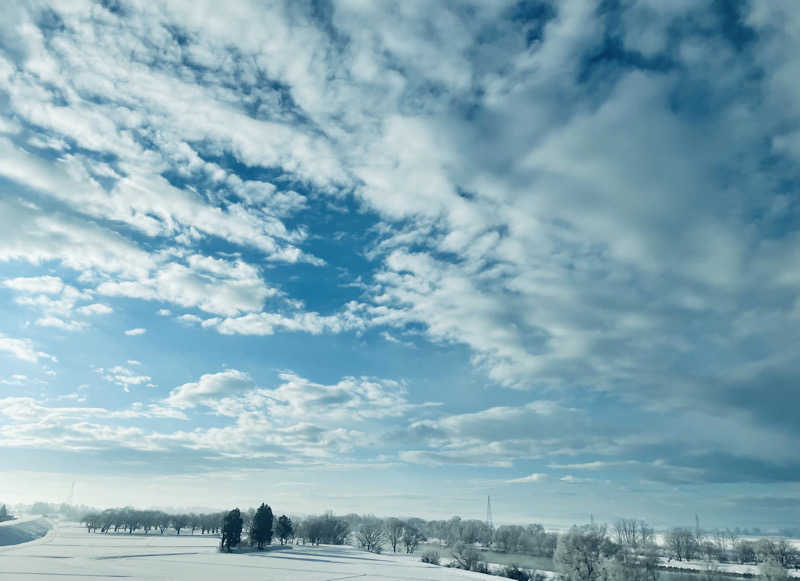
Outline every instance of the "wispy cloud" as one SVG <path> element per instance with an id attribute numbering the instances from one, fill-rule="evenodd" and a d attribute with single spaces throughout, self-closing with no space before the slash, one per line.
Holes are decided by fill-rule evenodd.
<path id="1" fill-rule="evenodd" d="M 532 473 L 530 475 L 518 478 L 511 479 L 504 481 L 507 483 L 532 483 L 541 482 L 547 479 L 547 474 L 543 473 Z"/>

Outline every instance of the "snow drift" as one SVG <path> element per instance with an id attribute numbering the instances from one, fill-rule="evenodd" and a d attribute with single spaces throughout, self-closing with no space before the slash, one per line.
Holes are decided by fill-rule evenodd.
<path id="1" fill-rule="evenodd" d="M 15 521 L 8 521 L 0 524 L 0 546 L 14 545 L 31 541 L 39 538 L 45 535 L 53 525 L 47 518 L 39 517 L 38 518 Z"/>

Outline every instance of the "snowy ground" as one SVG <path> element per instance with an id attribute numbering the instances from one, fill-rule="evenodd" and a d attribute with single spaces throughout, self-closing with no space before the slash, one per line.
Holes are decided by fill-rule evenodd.
<path id="1" fill-rule="evenodd" d="M 196 535 L 167 536 L 153 535 L 119 535 L 88 534 L 85 528 L 73 523 L 56 523 L 55 528 L 43 539 L 15 546 L 0 548 L 0 580 L 83 579 L 105 579 L 218 581 L 252 580 L 330 581 L 356 578 L 399 581 L 408 580 L 498 580 L 490 576 L 423 564 L 417 556 L 373 555 L 349 547 L 327 546 L 318 547 L 300 546 L 276 547 L 264 553 L 226 554 L 217 552 L 218 539 Z"/>
<path id="2" fill-rule="evenodd" d="M 52 524 L 48 519 L 41 517 L 30 517 L 7 521 L 0 523 L 0 547 L 19 544 L 20 543 L 29 542 L 42 537 L 51 529 Z"/>
<path id="3" fill-rule="evenodd" d="M 718 571 L 724 573 L 743 575 L 760 575 L 759 568 L 757 565 L 745 564 L 725 563 L 709 562 L 701 560 L 678 561 L 673 559 L 661 558 L 660 563 L 663 567 L 692 571 L 705 571 L 710 568 Z M 790 569 L 787 573 L 792 577 L 800 578 L 800 570 Z"/>

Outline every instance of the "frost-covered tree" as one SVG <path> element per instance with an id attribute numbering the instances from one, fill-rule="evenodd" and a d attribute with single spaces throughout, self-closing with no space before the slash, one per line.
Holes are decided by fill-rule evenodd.
<path id="1" fill-rule="evenodd" d="M 179 514 L 171 516 L 171 523 L 172 527 L 176 530 L 176 534 L 180 535 L 180 530 L 186 527 L 189 521 L 189 517 L 183 514 Z"/>
<path id="2" fill-rule="evenodd" d="M 759 565 L 759 572 L 764 581 L 786 581 L 789 577 L 786 570 L 774 557 L 770 556 L 764 562 Z"/>
<path id="3" fill-rule="evenodd" d="M 384 529 L 382 523 L 377 519 L 370 519 L 362 524 L 357 534 L 357 539 L 360 547 L 368 552 L 378 553 L 382 552 L 384 539 Z"/>
<path id="4" fill-rule="evenodd" d="M 400 519 L 392 517 L 387 519 L 385 525 L 386 534 L 393 551 L 393 552 L 397 552 L 397 546 L 402 536 L 404 528 L 404 523 Z"/>
<path id="5" fill-rule="evenodd" d="M 594 525 L 587 525 L 582 527 L 573 526 L 570 531 L 559 536 L 554 557 L 554 562 L 559 573 L 565 581 L 596 581 L 601 578 L 603 559 L 603 547 L 606 540 L 606 528 Z"/>
<path id="6" fill-rule="evenodd" d="M 406 524 L 403 530 L 403 534 L 401 539 L 407 553 L 412 554 L 420 542 L 426 540 L 425 536 L 418 528 L 411 524 Z"/>

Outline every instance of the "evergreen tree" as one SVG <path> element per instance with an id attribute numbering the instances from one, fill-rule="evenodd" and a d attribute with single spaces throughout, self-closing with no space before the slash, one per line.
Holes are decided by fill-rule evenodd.
<path id="1" fill-rule="evenodd" d="M 0 522 L 7 521 L 5 520 L 10 520 L 7 509 L 5 504 L 3 504 L 0 508 Z"/>
<path id="2" fill-rule="evenodd" d="M 262 550 L 265 544 L 270 544 L 272 539 L 273 525 L 273 514 L 271 508 L 263 502 L 256 511 L 252 521 L 250 535 L 250 543 L 256 545 L 258 550 Z"/>
<path id="3" fill-rule="evenodd" d="M 231 547 L 235 547 L 240 543 L 243 524 L 243 520 L 239 509 L 236 508 L 225 514 L 222 525 L 222 530 L 221 547 L 228 552 L 231 552 Z"/>
<path id="4" fill-rule="evenodd" d="M 292 537 L 294 533 L 293 524 L 290 518 L 285 515 L 279 517 L 277 524 L 276 533 L 280 540 L 281 544 L 285 544 L 286 540 Z"/>

